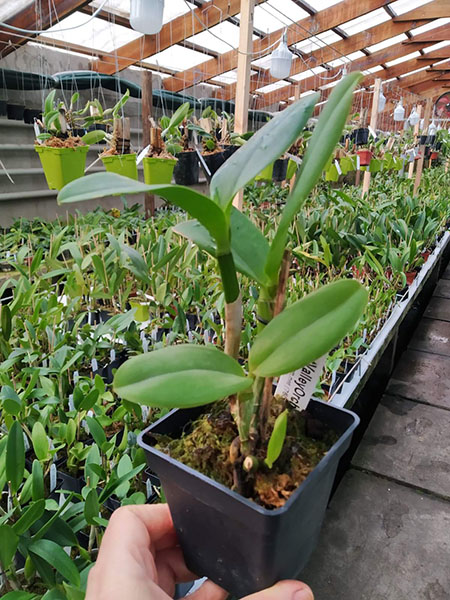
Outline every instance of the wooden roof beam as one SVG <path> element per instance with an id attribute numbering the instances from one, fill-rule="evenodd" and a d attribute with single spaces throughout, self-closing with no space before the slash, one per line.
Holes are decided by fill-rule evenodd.
<path id="1" fill-rule="evenodd" d="M 403 41 L 402 44 L 409 45 L 420 44 L 424 42 L 431 42 L 435 43 L 450 40 L 450 24 L 444 25 L 418 35 L 414 36 L 410 39 Z M 405 13 L 406 15 L 410 13 Z"/>
<path id="2" fill-rule="evenodd" d="M 326 31 L 369 12 L 388 4 L 388 0 L 367 0 L 363 3 L 358 3 L 353 0 L 345 0 L 312 16 L 300 20 L 297 27 L 290 27 L 287 32 L 288 38 L 288 45 L 292 45 L 310 37 L 312 31 L 316 34 Z M 181 80 L 188 86 L 210 79 L 225 72 L 236 68 L 238 55 L 237 50 L 232 50 L 221 55 L 219 59 L 206 61 L 194 68 L 185 70 L 180 77 L 180 81 L 166 80 L 165 85 L 166 89 L 173 91 L 180 91 L 183 87 Z M 271 46 L 279 40 L 284 31 L 283 28 L 267 35 L 264 39 L 253 41 L 253 51 L 261 57 L 265 54 L 269 54 L 272 50 Z M 426 19 L 420 24 L 426 23 Z M 344 41 L 350 41 L 352 37 Z"/>
<path id="3" fill-rule="evenodd" d="M 61 20 L 89 3 L 92 0 L 54 0 L 53 3 L 42 2 L 40 20 L 36 18 L 35 4 L 33 2 L 6 21 L 7 24 L 20 28 L 30 30 L 47 30 L 57 19 Z M 23 37 L 12 30 L 3 27 L 0 33 L 0 44 L 2 44 L 2 58 L 14 51 L 17 47 L 26 43 L 32 35 L 28 34 Z"/>
<path id="4" fill-rule="evenodd" d="M 99 72 L 111 74 L 124 69 L 142 59 L 150 56 L 205 30 L 201 22 L 211 27 L 232 16 L 239 14 L 240 10 L 240 0 L 212 0 L 209 3 L 203 4 L 187 14 L 180 16 L 165 24 L 158 34 L 141 37 L 117 49 L 117 53 L 120 58 L 117 65 L 115 60 L 111 60 L 107 55 L 102 56 L 96 67 Z M 255 0 L 256 5 L 265 0 Z"/>

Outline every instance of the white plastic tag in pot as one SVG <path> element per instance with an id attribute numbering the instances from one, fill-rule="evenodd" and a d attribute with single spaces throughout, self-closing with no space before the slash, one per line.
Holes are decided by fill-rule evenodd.
<path id="1" fill-rule="evenodd" d="M 339 161 L 336 159 L 335 158 L 334 163 L 336 168 L 339 175 L 342 175 L 342 172 Z"/>
<path id="2" fill-rule="evenodd" d="M 150 144 L 149 144 L 140 152 L 136 159 L 136 164 L 139 165 L 145 157 L 147 154 L 150 148 Z"/>
<path id="3" fill-rule="evenodd" d="M 304 367 L 293 372 L 281 376 L 278 382 L 275 395 L 280 395 L 290 402 L 297 410 L 301 411 L 306 409 L 314 393 L 327 357 L 323 356 L 316 361 Z"/>
<path id="4" fill-rule="evenodd" d="M 357 167 L 358 172 L 360 169 L 360 157 L 358 154 L 356 157 Z"/>

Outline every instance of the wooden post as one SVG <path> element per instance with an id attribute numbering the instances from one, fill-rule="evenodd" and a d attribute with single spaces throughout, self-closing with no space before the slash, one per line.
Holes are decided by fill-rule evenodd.
<path id="1" fill-rule="evenodd" d="M 381 78 L 375 79 L 373 95 L 371 115 L 370 123 L 370 127 L 375 131 L 376 131 L 378 116 L 379 101 L 381 88 Z M 367 169 L 364 173 L 362 193 L 363 196 L 368 193 L 370 185 L 371 175 L 370 171 Z M 367 168 L 369 169 L 369 165 Z"/>
<path id="2" fill-rule="evenodd" d="M 142 127 L 143 131 L 142 142 L 144 149 L 150 142 L 150 133 L 151 125 L 150 120 L 152 116 L 153 102 L 153 96 L 152 75 L 151 71 L 143 70 L 142 77 L 142 97 L 141 101 L 142 109 Z M 155 210 L 155 196 L 146 192 L 145 197 L 145 214 L 146 218 L 154 216 Z"/>
<path id="3" fill-rule="evenodd" d="M 235 132 L 240 134 L 248 132 L 248 117 L 250 90 L 250 78 L 253 43 L 253 21 L 255 0 L 241 0 L 240 35 L 237 74 L 235 117 Z M 232 204 L 241 211 L 243 203 L 243 191 L 241 190 L 235 197 Z"/>
<path id="4" fill-rule="evenodd" d="M 420 184 L 423 169 L 425 149 L 425 144 L 420 145 L 420 157 L 418 162 L 415 181 L 414 188 L 414 196 L 416 195 Z M 433 103 L 432 98 L 428 98 L 425 106 L 424 119 L 424 123 L 422 131 L 422 135 L 427 135 Z"/>
<path id="5" fill-rule="evenodd" d="M 417 145 L 417 142 L 419 133 L 420 125 L 420 121 L 422 114 L 422 105 L 419 105 L 416 109 L 417 112 L 419 116 L 419 120 L 418 122 L 414 127 L 414 144 Z M 413 178 L 414 172 L 415 163 L 415 159 L 409 164 L 408 178 L 411 179 Z"/>

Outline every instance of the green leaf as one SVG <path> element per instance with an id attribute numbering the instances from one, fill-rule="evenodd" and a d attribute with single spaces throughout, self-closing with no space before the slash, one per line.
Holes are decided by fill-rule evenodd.
<path id="1" fill-rule="evenodd" d="M 173 346 L 134 357 L 121 366 L 116 373 L 114 380 L 114 389 L 118 395 L 129 401 L 145 405 L 172 408 L 186 408 L 204 405 L 246 389 L 252 384 L 252 379 L 245 376 L 241 367 L 233 358 L 214 348 L 186 344 Z"/>
<path id="2" fill-rule="evenodd" d="M 18 547 L 19 537 L 14 531 L 12 527 L 8 525 L 0 525 L 0 562 L 2 566 L 5 570 L 8 570 L 10 566 Z"/>
<path id="3" fill-rule="evenodd" d="M 325 286 L 296 302 L 274 318 L 256 338 L 249 357 L 249 368 L 251 373 L 261 377 L 273 377 L 294 371 L 316 360 L 331 350 L 356 324 L 363 313 L 368 297 L 366 289 L 356 280 L 347 279 L 338 281 Z"/>
<path id="4" fill-rule="evenodd" d="M 29 547 L 29 552 L 41 558 L 54 568 L 55 568 L 57 572 L 75 586 L 80 585 L 80 575 L 74 563 L 61 547 L 51 540 L 41 539 L 32 543 Z"/>
<path id="5" fill-rule="evenodd" d="M 268 165 L 278 158 L 296 141 L 311 115 L 314 107 L 320 95 L 316 92 L 294 103 L 274 118 L 252 136 L 250 140 L 232 155 L 215 174 L 211 181 L 210 189 L 212 198 L 226 209 L 237 192 L 262 171 Z"/>
<path id="6" fill-rule="evenodd" d="M 34 425 L 32 431 L 32 442 L 34 451 L 38 460 L 43 461 L 47 460 L 49 457 L 49 444 L 45 429 L 41 423 L 38 420 Z"/>
<path id="7" fill-rule="evenodd" d="M 32 498 L 34 502 L 40 499 L 44 498 L 44 479 L 42 465 L 36 458 L 32 465 L 32 471 L 31 475 L 32 479 Z"/>
<path id="8" fill-rule="evenodd" d="M 55 90 L 50 91 L 45 100 L 44 109 L 44 114 L 50 113 L 49 112 L 53 109 L 56 92 L 56 88 Z"/>
<path id="9" fill-rule="evenodd" d="M 279 457 L 283 448 L 287 430 L 288 409 L 286 409 L 279 415 L 275 421 L 273 430 L 269 440 L 265 462 L 270 469 L 272 469 L 274 463 Z"/>
<path id="10" fill-rule="evenodd" d="M 117 476 L 121 477 L 132 471 L 133 465 L 130 457 L 126 454 L 124 454 L 119 461 L 117 468 Z M 130 487 L 129 481 L 125 482 L 116 489 L 115 493 L 118 498 L 122 498 L 126 496 L 128 492 Z"/>
<path id="11" fill-rule="evenodd" d="M 64 204 L 100 198 L 105 196 L 144 193 L 148 191 L 149 186 L 138 181 L 119 175 L 112 173 L 97 173 L 77 179 L 66 185 L 59 193 L 57 198 L 58 204 Z"/>
<path id="12" fill-rule="evenodd" d="M 104 431 L 102 427 L 94 417 L 86 417 L 86 421 L 90 432 L 99 448 L 101 449 L 106 442 L 106 436 Z"/>
<path id="13" fill-rule="evenodd" d="M 5 412 L 11 415 L 18 416 L 22 408 L 23 402 L 19 396 L 11 386 L 6 385 L 1 388 L 0 398 L 2 401 L 2 405 Z"/>
<path id="14" fill-rule="evenodd" d="M 96 144 L 101 141 L 105 138 L 106 132 L 102 130 L 94 130 L 89 132 L 82 136 L 82 138 L 81 138 L 85 145 L 89 145 L 88 146 Z"/>
<path id="15" fill-rule="evenodd" d="M 37 598 L 36 594 L 31 593 L 19 590 L 15 590 L 15 591 L 8 592 L 8 593 L 2 596 L 2 600 L 33 600 Z"/>
<path id="16" fill-rule="evenodd" d="M 289 196 L 269 252 L 265 270 L 274 286 L 278 281 L 278 274 L 286 245 L 289 228 L 292 221 L 318 180 L 334 148 L 339 140 L 349 112 L 353 98 L 353 91 L 361 77 L 359 71 L 346 76 L 334 89 L 321 113 L 319 120 L 309 141 L 307 149 L 293 189 Z"/>
<path id="17" fill-rule="evenodd" d="M 6 475 L 7 479 L 11 484 L 12 493 L 17 493 L 24 476 L 25 460 L 25 450 L 23 432 L 19 422 L 18 421 L 14 421 L 9 432 L 6 450 Z"/>
<path id="18" fill-rule="evenodd" d="M 99 476 L 95 473 L 91 467 L 91 465 L 101 465 L 101 459 L 99 449 L 97 445 L 93 444 L 87 455 L 85 462 L 85 478 L 88 483 L 89 487 L 96 488 L 98 484 L 99 480 Z"/>
<path id="19" fill-rule="evenodd" d="M 85 501 L 84 510 L 84 514 L 86 521 L 88 525 L 95 525 L 94 518 L 98 518 L 100 510 L 100 506 L 97 491 L 96 489 L 90 489 L 86 497 Z"/>
<path id="20" fill-rule="evenodd" d="M 44 514 L 45 506 L 45 499 L 41 499 L 37 501 L 30 504 L 29 506 L 19 519 L 13 526 L 13 530 L 17 535 L 21 535 L 28 531 L 42 516 Z"/>
<path id="21" fill-rule="evenodd" d="M 2 332 L 2 335 L 5 341 L 8 341 L 11 335 L 12 320 L 11 313 L 10 309 L 8 305 L 2 305 L 0 311 L 1 309 L 0 320 L 0 324 Z"/>

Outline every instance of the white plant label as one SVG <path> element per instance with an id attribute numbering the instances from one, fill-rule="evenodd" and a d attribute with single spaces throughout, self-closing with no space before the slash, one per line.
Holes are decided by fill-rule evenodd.
<path id="1" fill-rule="evenodd" d="M 56 465 L 53 463 L 50 468 L 50 474 L 49 472 L 50 478 L 50 492 L 52 492 L 55 490 L 57 481 L 57 472 Z"/>
<path id="2" fill-rule="evenodd" d="M 24 431 L 23 433 L 24 445 L 25 451 L 27 451 L 31 448 L 30 447 L 29 441 L 27 436 Z"/>
<path id="3" fill-rule="evenodd" d="M 142 419 L 144 423 L 148 420 L 149 412 L 149 407 L 147 406 L 143 406 L 141 407 L 142 413 Z"/>
<path id="4" fill-rule="evenodd" d="M 358 155 L 356 157 L 357 169 L 359 172 L 360 168 L 360 156 Z"/>
<path id="5" fill-rule="evenodd" d="M 335 158 L 334 163 L 336 168 L 339 175 L 342 175 L 342 169 L 341 169 L 339 161 L 336 159 Z"/>
<path id="6" fill-rule="evenodd" d="M 375 140 L 377 136 L 377 135 L 373 128 L 369 125 L 368 130 L 369 128 L 369 132 L 373 137 Z"/>
<path id="7" fill-rule="evenodd" d="M 150 144 L 149 144 L 140 152 L 136 159 L 136 164 L 139 165 L 147 154 L 150 148 Z"/>
<path id="8" fill-rule="evenodd" d="M 153 492 L 152 484 L 150 480 L 151 479 L 147 479 L 146 484 L 146 491 L 147 499 L 148 499 L 152 496 Z"/>
<path id="9" fill-rule="evenodd" d="M 69 405 L 69 410 L 74 412 L 75 408 L 73 396 L 73 394 L 70 394 L 69 397 L 68 401 Z"/>
<path id="10" fill-rule="evenodd" d="M 309 403 L 314 393 L 327 357 L 323 356 L 314 362 L 296 371 L 281 376 L 278 382 L 275 394 L 283 397 L 299 411 L 305 410 Z"/>

